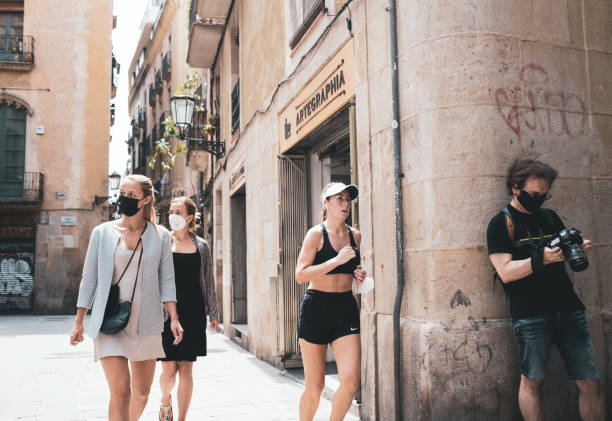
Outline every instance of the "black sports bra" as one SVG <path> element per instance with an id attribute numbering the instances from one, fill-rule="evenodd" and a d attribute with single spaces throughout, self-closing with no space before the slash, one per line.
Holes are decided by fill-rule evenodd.
<path id="1" fill-rule="evenodd" d="M 349 231 L 350 244 L 356 252 L 356 256 L 347 262 L 336 267 L 326 274 L 353 274 L 358 265 L 360 265 L 360 253 L 353 236 L 351 228 L 347 226 Z M 313 265 L 317 265 L 325 262 L 337 256 L 338 252 L 334 250 L 330 242 L 325 225 L 322 222 L 321 227 L 324 239 L 322 248 L 318 251 L 316 253 Z"/>

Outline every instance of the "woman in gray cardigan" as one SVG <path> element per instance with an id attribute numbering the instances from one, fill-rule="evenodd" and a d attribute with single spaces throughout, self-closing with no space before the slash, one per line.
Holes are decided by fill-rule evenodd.
<path id="1" fill-rule="evenodd" d="M 155 370 L 156 359 L 165 356 L 161 341 L 161 334 L 163 327 L 162 302 L 169 314 L 175 345 L 182 341 L 182 331 L 177 314 L 173 264 L 169 231 L 155 224 L 153 188 L 150 178 L 139 175 L 129 175 L 121 184 L 118 208 L 123 217 L 118 220 L 104 223 L 94 228 L 86 256 L 77 304 L 75 324 L 70 336 L 70 344 L 75 345 L 83 340 L 83 319 L 88 310 L 92 310 L 87 332 L 94 340 L 94 359 L 102 364 L 110 388 L 109 420 L 114 421 L 139 419 L 146 405 Z M 111 283 L 119 283 L 120 301 L 130 301 L 134 292 L 130 317 L 127 326 L 119 332 L 110 335 L 100 332 Z"/>

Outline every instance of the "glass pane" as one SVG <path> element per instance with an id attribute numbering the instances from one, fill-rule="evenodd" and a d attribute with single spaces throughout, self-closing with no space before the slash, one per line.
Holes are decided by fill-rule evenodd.
<path id="1" fill-rule="evenodd" d="M 23 27 L 23 14 L 12 14 L 11 17 L 10 22 L 11 26 Z"/>

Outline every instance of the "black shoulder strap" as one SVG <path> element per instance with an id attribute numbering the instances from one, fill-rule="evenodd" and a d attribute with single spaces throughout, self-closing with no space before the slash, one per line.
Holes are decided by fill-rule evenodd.
<path id="1" fill-rule="evenodd" d="M 322 223 L 320 224 L 324 238 L 325 241 L 329 241 L 328 234 L 324 223 Z"/>
<path id="2" fill-rule="evenodd" d="M 511 213 L 507 204 L 502 210 L 503 215 L 504 213 L 505 219 L 506 229 L 511 242 L 514 242 L 515 232 L 514 225 Z"/>
<path id="3" fill-rule="evenodd" d="M 353 235 L 352 230 L 352 229 L 348 224 L 347 226 L 349 234 L 350 242 L 350 243 L 352 247 L 357 248 L 356 242 Z"/>

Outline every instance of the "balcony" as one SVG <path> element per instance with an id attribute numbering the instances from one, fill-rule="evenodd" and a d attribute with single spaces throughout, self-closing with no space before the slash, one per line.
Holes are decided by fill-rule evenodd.
<path id="1" fill-rule="evenodd" d="M 156 103 L 156 94 L 154 86 L 154 84 L 150 84 L 149 87 L 148 94 L 148 98 L 149 104 L 151 107 L 155 107 Z"/>
<path id="2" fill-rule="evenodd" d="M 40 173 L 25 172 L 18 176 L 2 178 L 0 184 L 0 202 L 4 203 L 9 202 L 17 204 L 38 204 L 42 202 L 43 198 L 44 175 Z"/>
<path id="3" fill-rule="evenodd" d="M 239 85 L 239 81 L 238 81 L 232 91 L 231 98 L 232 115 L 231 116 L 231 131 L 232 135 L 238 131 L 240 127 L 240 100 Z"/>
<path id="4" fill-rule="evenodd" d="M 120 66 L 115 57 L 113 53 L 112 58 L 111 80 L 111 99 L 116 97 L 116 94 L 118 85 Z"/>
<path id="5" fill-rule="evenodd" d="M 154 188 L 156 195 L 155 199 L 157 203 L 162 202 L 171 198 L 171 189 L 170 180 L 166 178 L 159 180 L 154 184 Z"/>
<path id="6" fill-rule="evenodd" d="M 228 14 L 231 0 L 192 0 L 191 4 L 189 26 L 190 30 L 189 37 L 189 43 L 187 57 L 187 62 L 191 67 L 206 68 L 211 68 L 215 58 L 218 45 L 221 38 L 225 24 L 225 20 Z"/>
<path id="7" fill-rule="evenodd" d="M 171 73 L 171 53 L 169 50 L 165 55 L 162 61 L 162 77 L 165 81 L 169 82 L 170 81 Z"/>
<path id="8" fill-rule="evenodd" d="M 155 83 L 154 87 L 156 95 L 157 94 L 161 94 L 162 92 L 163 83 L 162 79 L 161 72 L 159 69 L 155 74 Z"/>
<path id="9" fill-rule="evenodd" d="M 113 126 L 115 122 L 115 112 L 116 108 L 114 103 L 110 105 L 110 116 L 111 124 L 109 125 Z"/>
<path id="10" fill-rule="evenodd" d="M 34 65 L 34 38 L 31 36 L 22 36 L 0 35 L 0 69 L 18 71 L 30 71 Z"/>

